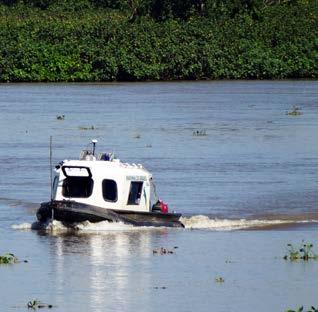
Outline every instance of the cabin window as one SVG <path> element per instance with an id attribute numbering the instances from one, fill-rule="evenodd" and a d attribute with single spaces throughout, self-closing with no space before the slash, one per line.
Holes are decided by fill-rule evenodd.
<path id="1" fill-rule="evenodd" d="M 117 185 L 115 181 L 114 180 L 104 179 L 102 183 L 102 187 L 103 197 L 105 201 L 116 202 L 117 200 Z"/>
<path id="2" fill-rule="evenodd" d="M 74 176 L 70 176 L 63 180 L 63 189 L 62 193 L 64 197 L 72 197 L 83 198 L 87 198 L 91 196 L 93 190 L 93 186 L 94 182 L 93 181 L 90 177 Z"/>
<path id="3" fill-rule="evenodd" d="M 128 205 L 139 205 L 142 192 L 143 182 L 131 182 L 130 186 L 130 190 L 128 200 Z"/>

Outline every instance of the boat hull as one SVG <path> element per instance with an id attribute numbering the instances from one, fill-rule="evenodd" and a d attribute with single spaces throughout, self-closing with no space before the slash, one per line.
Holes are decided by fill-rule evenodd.
<path id="1" fill-rule="evenodd" d="M 53 201 L 42 203 L 37 212 L 37 217 L 40 222 L 45 222 L 52 218 L 52 211 L 54 219 L 66 223 L 74 223 L 86 221 L 93 222 L 109 221 L 112 222 L 122 222 L 126 224 L 131 224 L 137 226 L 154 226 L 177 227 L 184 227 L 180 220 L 181 214 L 154 212 L 140 212 L 120 210 L 116 210 L 107 209 L 96 206 L 84 204 L 73 201 Z"/>

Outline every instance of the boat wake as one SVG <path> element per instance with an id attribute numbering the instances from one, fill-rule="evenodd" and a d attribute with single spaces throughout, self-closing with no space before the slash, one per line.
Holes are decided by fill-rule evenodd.
<path id="1" fill-rule="evenodd" d="M 35 230 L 42 231 L 59 233 L 59 232 L 63 233 L 68 232 L 75 232 L 96 233 L 103 232 L 118 231 L 139 230 L 143 228 L 145 229 L 150 227 L 137 227 L 129 224 L 125 224 L 121 222 L 111 222 L 105 221 L 94 223 L 87 221 L 81 223 L 77 223 L 66 225 L 59 221 L 55 220 L 44 223 L 37 221 L 33 223 L 28 223 L 16 224 L 12 225 L 12 228 L 18 230 Z"/>
<path id="2" fill-rule="evenodd" d="M 186 230 L 188 229 L 192 230 L 199 229 L 203 230 L 220 231 L 250 230 L 255 229 L 267 229 L 283 227 L 290 227 L 308 223 L 318 223 L 318 218 L 312 219 L 296 217 L 267 218 L 249 219 L 227 219 L 215 218 L 204 215 L 193 215 L 195 216 L 181 217 L 180 221 L 184 224 Z M 119 222 L 111 222 L 105 221 L 94 223 L 87 221 L 80 223 L 75 223 L 67 226 L 56 220 L 55 220 L 44 223 L 39 222 L 29 223 L 24 223 L 16 225 L 12 225 L 12 228 L 18 230 L 40 230 L 50 232 L 68 232 L 91 233 L 103 233 L 113 231 L 138 231 L 143 230 L 158 229 L 158 227 L 136 226 Z"/>
<path id="3" fill-rule="evenodd" d="M 181 221 L 185 226 L 186 229 L 203 229 L 219 231 L 233 231 L 233 230 L 270 228 L 290 225 L 290 226 L 303 223 L 313 223 L 318 221 L 312 220 L 304 220 L 282 219 L 275 219 L 277 220 L 269 219 L 225 219 L 213 218 L 203 215 L 197 215 L 189 217 L 182 217 Z"/>

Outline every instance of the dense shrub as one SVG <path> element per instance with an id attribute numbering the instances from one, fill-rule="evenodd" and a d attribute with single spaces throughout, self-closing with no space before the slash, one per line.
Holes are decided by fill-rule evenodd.
<path id="1" fill-rule="evenodd" d="M 179 1 L 159 0 L 90 0 L 24 0 L 2 0 L 0 6 L 0 81 L 81 81 L 146 80 L 197 79 L 232 79 L 317 78 L 317 32 L 318 2 L 313 0 L 260 1 L 256 0 L 231 0 L 227 2 L 219 0 L 185 0 Z"/>

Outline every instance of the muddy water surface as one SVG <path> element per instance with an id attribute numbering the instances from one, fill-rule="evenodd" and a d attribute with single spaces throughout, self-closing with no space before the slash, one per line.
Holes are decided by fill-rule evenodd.
<path id="1" fill-rule="evenodd" d="M 36 298 L 55 305 L 56 311 L 163 311 L 256 311 L 282 311 L 302 305 L 318 305 L 314 291 L 318 266 L 315 262 L 305 263 L 287 263 L 282 260 L 287 242 L 300 243 L 304 239 L 317 245 L 318 155 L 318 83 L 314 81 L 298 81 L 266 82 L 207 82 L 88 84 L 0 84 L 0 254 L 9 251 L 30 262 L 0 268 L 0 299 L 2 311 L 21 311 L 28 300 Z M 80 149 L 85 148 L 92 138 L 98 138 L 98 151 L 113 151 L 123 161 L 141 163 L 154 174 L 159 194 L 169 205 L 170 209 L 184 213 L 185 230 L 165 229 L 136 229 L 122 225 L 100 224 L 96 225 L 84 224 L 77 233 L 69 233 L 57 225 L 53 233 L 30 230 L 38 203 L 49 198 L 48 142 L 51 134 L 54 141 L 53 162 L 78 157 Z M 152 250 L 163 246 L 167 248 L 178 247 L 172 255 L 153 255 Z M 301 116 L 286 115 L 295 106 L 300 107 Z M 214 281 L 217 276 L 223 276 L 226 282 L 219 284 Z M 57 115 L 65 115 L 65 120 L 57 120 Z M 254 231 L 241 231 L 252 227 Z"/>

